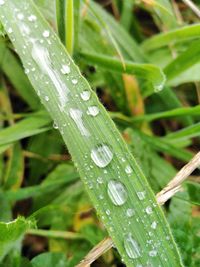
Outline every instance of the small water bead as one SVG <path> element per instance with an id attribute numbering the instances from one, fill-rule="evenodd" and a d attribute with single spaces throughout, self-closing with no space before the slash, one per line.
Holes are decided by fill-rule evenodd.
<path id="1" fill-rule="evenodd" d="M 145 210 L 147 214 L 151 214 L 153 211 L 151 207 L 149 205 Z"/>
<path id="2" fill-rule="evenodd" d="M 109 209 L 107 209 L 106 212 L 107 215 L 111 215 L 109 214 L 111 213 Z"/>
<path id="3" fill-rule="evenodd" d="M 64 74 L 69 74 L 70 72 L 70 67 L 67 65 L 62 65 L 61 72 Z"/>
<path id="4" fill-rule="evenodd" d="M 72 79 L 72 84 L 76 85 L 78 82 L 78 80 L 76 79 Z"/>
<path id="5" fill-rule="evenodd" d="M 81 95 L 82 100 L 87 101 L 90 99 L 91 93 L 91 92 L 87 90 L 83 90 L 85 91 L 81 92 L 80 97 Z"/>
<path id="6" fill-rule="evenodd" d="M 151 225 L 152 230 L 153 229 L 156 229 L 157 225 L 156 221 L 154 221 Z"/>
<path id="7" fill-rule="evenodd" d="M 90 106 L 89 108 L 88 106 L 87 114 L 93 116 L 94 117 L 98 115 L 99 114 L 99 110 L 97 106 Z"/>
<path id="8" fill-rule="evenodd" d="M 157 251 L 155 250 L 151 250 L 153 251 L 149 251 L 149 256 L 151 257 L 155 257 L 157 255 Z"/>
<path id="9" fill-rule="evenodd" d="M 126 236 L 124 240 L 124 244 L 125 250 L 130 259 L 135 259 L 141 256 L 140 251 L 140 250 L 139 246 L 136 240 L 134 240 L 134 239 L 130 233 L 129 232 L 128 236 Z"/>
<path id="10" fill-rule="evenodd" d="M 119 206 L 123 205 L 127 200 L 128 196 L 127 191 L 125 187 L 122 183 L 115 180 L 112 180 L 108 182 L 107 193 L 108 191 L 108 196 L 109 196 L 111 200 L 114 205 Z"/>
<path id="11" fill-rule="evenodd" d="M 102 184 L 103 182 L 103 178 L 102 177 L 98 177 L 97 179 L 97 183 Z"/>
<path id="12" fill-rule="evenodd" d="M 13 31 L 12 28 L 8 28 L 8 30 L 7 30 L 10 35 Z"/>
<path id="13" fill-rule="evenodd" d="M 5 1 L 4 0 L 0 0 L 0 4 L 1 6 L 5 4 Z"/>
<path id="14" fill-rule="evenodd" d="M 137 195 L 140 200 L 146 199 L 145 198 L 145 192 L 137 192 Z"/>
<path id="15" fill-rule="evenodd" d="M 57 123 L 55 121 L 53 124 L 53 128 L 56 129 L 58 129 L 59 128 Z"/>
<path id="16" fill-rule="evenodd" d="M 91 157 L 93 161 L 98 167 L 103 168 L 105 167 L 112 161 L 113 157 L 113 153 L 111 149 L 108 145 L 104 144 L 100 144 L 102 145 L 99 145 L 93 149 L 91 151 Z"/>
<path id="17" fill-rule="evenodd" d="M 18 13 L 20 14 L 17 14 L 17 18 L 20 20 L 23 20 L 24 19 L 24 15 L 22 13 Z"/>
<path id="18" fill-rule="evenodd" d="M 47 101 L 49 101 L 49 97 L 47 96 L 45 96 L 45 101 L 49 102 Z"/>
<path id="19" fill-rule="evenodd" d="M 127 209 L 126 213 L 127 217 L 132 217 L 135 213 L 134 209 L 128 208 L 130 209 Z"/>
<path id="20" fill-rule="evenodd" d="M 35 15 L 30 15 L 28 18 L 29 21 L 32 22 L 36 21 L 37 19 Z"/>
<path id="21" fill-rule="evenodd" d="M 127 165 L 125 169 L 125 171 L 127 174 L 131 174 L 133 170 L 132 169 L 130 165 Z"/>
<path id="22" fill-rule="evenodd" d="M 42 35 L 43 35 L 43 37 L 47 38 L 51 35 L 50 34 L 49 30 L 45 30 Z"/>

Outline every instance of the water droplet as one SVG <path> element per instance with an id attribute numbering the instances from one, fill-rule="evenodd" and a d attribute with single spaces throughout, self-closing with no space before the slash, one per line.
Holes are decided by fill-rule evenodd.
<path id="1" fill-rule="evenodd" d="M 20 14 L 17 14 L 17 18 L 20 20 L 23 20 L 24 19 L 24 15 L 22 13 L 18 13 Z"/>
<path id="2" fill-rule="evenodd" d="M 108 182 L 108 187 L 107 191 L 110 198 L 114 205 L 119 206 L 123 205 L 126 201 L 128 197 L 128 195 L 125 187 L 122 183 L 115 180 L 112 180 Z"/>
<path id="3" fill-rule="evenodd" d="M 61 72 L 64 74 L 69 74 L 70 72 L 70 67 L 67 65 L 62 65 Z"/>
<path id="4" fill-rule="evenodd" d="M 99 110 L 97 106 L 90 106 L 89 108 L 88 106 L 87 114 L 93 116 L 97 116 L 99 114 Z"/>
<path id="5" fill-rule="evenodd" d="M 103 183 L 103 178 L 102 177 L 98 177 L 97 180 L 98 183 L 101 184 Z"/>
<path id="6" fill-rule="evenodd" d="M 111 215 L 109 214 L 111 213 L 109 209 L 107 209 L 106 212 L 107 215 Z"/>
<path id="7" fill-rule="evenodd" d="M 90 134 L 86 128 L 85 127 L 83 123 L 82 117 L 83 113 L 82 111 L 78 109 L 70 108 L 69 112 L 70 116 L 75 123 L 81 134 L 81 135 L 86 136 L 90 136 Z"/>
<path id="8" fill-rule="evenodd" d="M 154 221 L 151 225 L 152 230 L 153 229 L 156 229 L 157 225 L 156 221 Z"/>
<path id="9" fill-rule="evenodd" d="M 59 128 L 57 123 L 55 121 L 53 124 L 53 128 L 56 129 L 58 129 Z"/>
<path id="10" fill-rule="evenodd" d="M 130 258 L 135 259 L 141 256 L 140 251 L 139 245 L 138 245 L 137 241 L 134 240 L 131 234 L 127 234 L 129 235 L 126 238 L 125 236 L 124 242 L 124 246 L 127 254 Z"/>
<path id="11" fill-rule="evenodd" d="M 149 251 L 149 256 L 151 257 L 155 257 L 157 255 L 157 251 L 155 250 L 151 250 L 153 251 Z"/>
<path id="12" fill-rule="evenodd" d="M 107 166 L 111 161 L 113 157 L 113 152 L 112 152 L 110 147 L 109 146 L 105 144 L 100 144 L 102 145 L 99 145 L 95 148 L 91 150 L 91 157 L 94 162 L 98 167 L 103 168 Z"/>
<path id="13" fill-rule="evenodd" d="M 125 169 L 125 171 L 127 174 L 131 174 L 133 170 L 132 169 L 130 165 L 127 165 Z"/>
<path id="14" fill-rule="evenodd" d="M 145 210 L 147 214 L 151 214 L 153 211 L 151 207 L 149 205 Z"/>
<path id="15" fill-rule="evenodd" d="M 87 101 L 90 99 L 91 93 L 91 92 L 87 90 L 83 90 L 85 91 L 81 92 L 80 97 L 81 95 L 82 100 Z"/>
<path id="16" fill-rule="evenodd" d="M 5 1 L 4 0 L 0 0 L 0 4 L 1 6 L 5 4 Z"/>
<path id="17" fill-rule="evenodd" d="M 146 199 L 145 198 L 145 192 L 137 192 L 137 195 L 140 200 Z"/>
<path id="18" fill-rule="evenodd" d="M 43 35 L 43 37 L 47 38 L 48 36 L 49 38 L 50 34 L 49 30 L 45 30 L 42 35 Z"/>
<path id="19" fill-rule="evenodd" d="M 75 86 L 78 82 L 78 80 L 76 79 L 72 79 L 72 82 Z"/>
<path id="20" fill-rule="evenodd" d="M 49 101 L 49 97 L 47 96 L 45 96 L 45 101 L 49 102 L 47 101 Z"/>
<path id="21" fill-rule="evenodd" d="M 37 20 L 36 16 L 34 15 L 30 15 L 28 18 L 29 21 L 32 22 Z"/>
<path id="22" fill-rule="evenodd" d="M 12 34 L 11 33 L 13 32 L 12 28 L 8 28 L 8 33 Z"/>
<path id="23" fill-rule="evenodd" d="M 128 210 L 127 208 L 126 214 L 128 217 L 132 217 L 135 213 L 134 209 L 129 208 Z"/>

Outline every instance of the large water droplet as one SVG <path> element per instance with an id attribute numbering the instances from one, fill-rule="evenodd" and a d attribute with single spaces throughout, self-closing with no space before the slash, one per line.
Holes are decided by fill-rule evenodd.
<path id="1" fill-rule="evenodd" d="M 87 101 L 90 99 L 91 93 L 91 92 L 87 90 L 83 90 L 85 91 L 81 92 L 80 97 L 81 95 L 82 100 Z"/>
<path id="2" fill-rule="evenodd" d="M 95 117 L 96 116 L 99 114 L 99 110 L 97 106 L 90 106 L 89 108 L 88 106 L 87 114 Z"/>
<path id="3" fill-rule="evenodd" d="M 1 6 L 5 4 L 5 1 L 4 0 L 0 0 L 0 4 Z"/>
<path id="4" fill-rule="evenodd" d="M 124 246 L 127 254 L 130 258 L 135 259 L 141 256 L 140 251 L 139 245 L 138 244 L 136 240 L 134 240 L 131 234 L 127 234 L 129 235 L 126 238 L 125 236 L 124 242 Z"/>
<path id="5" fill-rule="evenodd" d="M 108 186 L 107 191 L 110 198 L 114 205 L 119 206 L 123 205 L 126 201 L 128 197 L 127 191 L 125 187 L 122 183 L 115 180 L 112 180 L 108 182 Z"/>
<path id="6" fill-rule="evenodd" d="M 99 145 L 95 148 L 91 150 L 91 157 L 94 162 L 98 167 L 103 168 L 107 166 L 111 161 L 113 157 L 113 152 L 112 152 L 110 147 L 109 146 L 105 144 L 100 144 L 102 145 Z"/>

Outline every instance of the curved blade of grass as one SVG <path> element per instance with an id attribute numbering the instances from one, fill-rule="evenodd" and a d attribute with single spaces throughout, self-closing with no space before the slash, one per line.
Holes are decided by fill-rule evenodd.
<path id="1" fill-rule="evenodd" d="M 56 13 L 57 29 L 58 33 L 60 38 L 64 45 L 65 45 L 65 0 L 56 0 Z"/>
<path id="2" fill-rule="evenodd" d="M 158 91 L 162 90 L 163 87 L 165 82 L 165 76 L 161 69 L 158 67 L 152 64 L 139 64 L 126 60 L 123 65 L 120 60 L 116 58 L 102 55 L 103 54 L 99 54 L 87 53 L 83 52 L 81 54 L 87 62 L 94 64 L 110 71 L 110 70 L 122 73 L 134 74 L 140 78 L 147 79 L 152 85 L 155 92 Z"/>
<path id="3" fill-rule="evenodd" d="M 193 107 L 178 108 L 173 110 L 161 112 L 150 114 L 145 115 L 141 116 L 138 116 L 132 119 L 133 122 L 148 121 L 148 122 L 159 119 L 165 119 L 175 117 L 179 117 L 188 115 L 193 116 L 199 116 L 200 114 L 200 106 L 198 105 Z"/>
<path id="4" fill-rule="evenodd" d="M 41 16 L 34 4 L 30 1 L 16 0 L 1 1 L 0 18 L 6 30 L 12 27 L 11 39 L 15 38 L 14 44 L 21 58 L 25 68 L 30 64 L 35 67 L 35 71 L 28 73 L 29 78 L 40 97 L 45 106 L 56 123 L 71 154 L 93 203 L 122 257 L 127 266 L 147 265 L 171 267 L 182 266 L 180 256 L 161 208 L 157 205 L 155 197 L 138 165 L 128 149 L 120 134 L 105 110 L 98 100 L 95 94 L 59 41 L 57 37 L 46 22 Z M 30 21 L 30 14 L 35 17 L 37 21 Z M 152 222 L 156 222 L 156 229 L 151 228 Z M 37 23 L 37 28 L 32 27 Z M 134 216 L 130 215 L 135 212 Z"/>
<path id="5" fill-rule="evenodd" d="M 196 41 L 192 43 L 187 50 L 180 54 L 177 58 L 167 65 L 164 69 L 164 73 L 166 74 L 168 82 L 193 66 L 200 61 L 200 41 Z"/>
<path id="6" fill-rule="evenodd" d="M 165 140 L 166 139 L 172 143 L 176 143 L 178 141 L 187 140 L 191 138 L 198 137 L 200 136 L 200 123 L 196 123 L 196 124 L 190 126 L 182 129 L 178 131 L 170 133 L 169 134 L 165 136 Z"/>
<path id="7" fill-rule="evenodd" d="M 19 62 L 6 45 L 6 42 L 2 39 L 0 39 L 0 67 L 3 72 L 14 86 L 23 99 L 27 102 L 32 109 L 36 109 L 38 108 L 40 103 L 39 102 L 37 96 L 34 91 L 21 66 Z"/>
<path id="8" fill-rule="evenodd" d="M 0 133 L 0 145 L 5 145 L 30 136 L 46 131 L 51 128 L 49 125 L 51 121 L 50 117 L 44 112 L 38 112 L 33 115 L 18 122 L 11 126 L 1 130 Z"/>
<path id="9" fill-rule="evenodd" d="M 200 34 L 200 24 L 193 24 L 195 25 L 191 25 L 180 28 L 170 31 L 164 33 L 158 34 L 144 41 L 141 46 L 145 51 L 148 51 L 160 48 L 161 47 L 169 45 L 171 43 L 177 43 L 185 41 L 192 39 L 199 38 Z"/>

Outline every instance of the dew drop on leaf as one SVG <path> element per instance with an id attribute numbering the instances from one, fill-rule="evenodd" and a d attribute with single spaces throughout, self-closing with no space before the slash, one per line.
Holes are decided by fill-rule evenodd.
<path id="1" fill-rule="evenodd" d="M 101 144 L 91 150 L 91 157 L 93 161 L 98 167 L 103 168 L 107 166 L 111 161 L 113 157 L 113 153 L 111 149 L 108 145 L 104 144 Z"/>
<path id="2" fill-rule="evenodd" d="M 87 101 L 89 100 L 91 95 L 90 91 L 86 90 L 85 89 L 82 93 L 81 91 L 80 97 L 81 95 L 82 100 Z"/>
<path id="3" fill-rule="evenodd" d="M 156 229 L 157 225 L 156 221 L 154 221 L 151 225 L 152 230 L 153 229 Z"/>
<path id="4" fill-rule="evenodd" d="M 35 15 L 30 15 L 28 18 L 29 21 L 32 22 L 36 21 L 37 19 Z"/>
<path id="5" fill-rule="evenodd" d="M 126 212 L 127 217 L 132 217 L 135 213 L 134 209 L 130 208 L 128 208 Z"/>
<path id="6" fill-rule="evenodd" d="M 131 234 L 127 234 L 129 235 L 124 238 L 124 244 L 125 250 L 127 254 L 129 257 L 130 258 L 135 259 L 141 256 L 140 251 L 139 245 L 138 244 L 136 240 L 135 241 Z"/>
<path id="7" fill-rule="evenodd" d="M 114 205 L 119 206 L 123 205 L 127 200 L 128 196 L 127 191 L 124 185 L 120 182 L 115 180 L 112 180 L 108 182 L 108 189 L 107 187 L 108 196 L 109 196 L 111 200 Z"/>
<path id="8" fill-rule="evenodd" d="M 132 169 L 130 165 L 127 165 L 125 169 L 125 171 L 127 174 L 131 174 L 133 170 Z"/>
<path id="9" fill-rule="evenodd" d="M 0 4 L 1 6 L 5 4 L 5 1 L 4 0 L 0 0 Z"/>
<path id="10" fill-rule="evenodd" d="M 155 257 L 157 255 L 157 251 L 155 250 L 153 250 L 149 252 L 149 256 L 151 257 Z"/>
<path id="11" fill-rule="evenodd" d="M 61 69 L 61 72 L 64 74 L 69 74 L 70 72 L 70 67 L 67 65 L 63 65 Z"/>
<path id="12" fill-rule="evenodd" d="M 137 192 L 137 195 L 140 200 L 146 199 L 145 198 L 145 192 Z"/>
<path id="13" fill-rule="evenodd" d="M 99 110 L 97 106 L 90 106 L 89 108 L 88 106 L 87 114 L 93 116 L 94 117 L 98 115 L 99 114 Z"/>
<path id="14" fill-rule="evenodd" d="M 49 38 L 50 34 L 49 30 L 45 30 L 42 35 L 43 35 L 43 37 L 47 38 L 48 36 Z"/>
<path id="15" fill-rule="evenodd" d="M 78 82 L 78 80 L 76 79 L 72 79 L 72 82 L 75 86 Z"/>
<path id="16" fill-rule="evenodd" d="M 149 205 L 145 210 L 147 214 L 151 214 L 153 211 L 151 207 Z"/>

